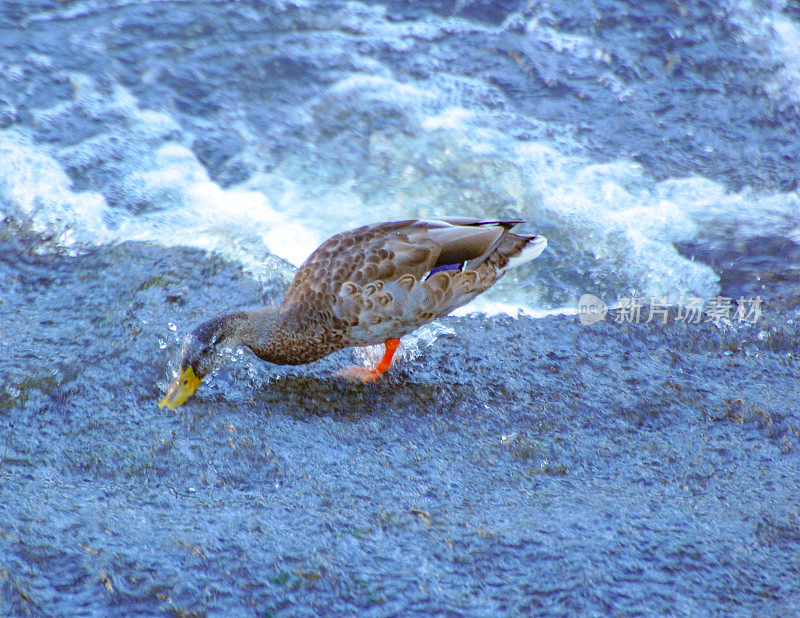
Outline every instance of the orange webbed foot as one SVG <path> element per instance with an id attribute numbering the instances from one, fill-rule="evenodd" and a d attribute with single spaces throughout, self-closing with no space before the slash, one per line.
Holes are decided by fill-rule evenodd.
<path id="1" fill-rule="evenodd" d="M 383 357 L 379 363 L 372 369 L 358 366 L 348 367 L 344 368 L 335 374 L 340 377 L 352 382 L 361 382 L 363 383 L 373 381 L 382 375 L 390 368 L 393 357 L 400 343 L 400 339 L 390 339 L 385 341 L 385 352 Z"/>
<path id="2" fill-rule="evenodd" d="M 336 377 L 342 378 L 349 382 L 356 383 L 364 383 L 372 381 L 378 378 L 381 374 L 377 373 L 374 369 L 370 369 L 362 366 L 348 366 L 350 367 L 345 367 L 335 373 Z"/>

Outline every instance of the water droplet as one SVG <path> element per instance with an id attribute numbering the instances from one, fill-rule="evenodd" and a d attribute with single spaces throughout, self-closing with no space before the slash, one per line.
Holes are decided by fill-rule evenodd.
<path id="1" fill-rule="evenodd" d="M 175 332 L 177 330 L 177 326 L 174 323 L 170 322 L 169 324 L 168 322 L 168 327 L 171 331 Z"/>

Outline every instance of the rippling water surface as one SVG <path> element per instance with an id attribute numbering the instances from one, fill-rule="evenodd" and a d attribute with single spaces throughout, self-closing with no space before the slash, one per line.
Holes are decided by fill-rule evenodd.
<path id="1" fill-rule="evenodd" d="M 348 615 L 591 613 L 797 615 L 799 605 L 797 294 L 800 290 L 800 11 L 792 1 L 632 2 L 601 0 L 336 1 L 3 0 L 0 14 L 0 614 L 11 613 L 336 613 Z M 370 221 L 442 215 L 525 218 L 527 228 L 550 238 L 549 249 L 464 310 L 501 314 L 569 312 L 584 292 L 612 302 L 624 295 L 770 298 L 763 324 L 582 327 L 567 317 L 449 319 L 421 333 L 398 369 L 375 388 L 352 388 L 329 379 L 341 357 L 298 370 L 262 366 L 246 356 L 232 358 L 176 416 L 156 410 L 186 327 L 223 309 L 275 301 L 296 267 L 326 236 Z"/>
<path id="2" fill-rule="evenodd" d="M 452 214 L 522 217 L 552 241 L 544 259 L 517 273 L 483 300 L 483 307 L 545 309 L 571 306 L 583 291 L 611 299 L 631 293 L 648 295 L 717 294 L 721 274 L 728 294 L 756 293 L 793 284 L 797 270 L 800 71 L 800 26 L 791 3 L 730 0 L 717 6 L 580 2 L 358 3 L 336 2 L 7 2 L 2 9 L 0 99 L 0 207 L 4 215 L 51 234 L 64 246 L 137 238 L 217 250 L 257 273 L 280 267 L 270 253 L 297 265 L 329 234 L 372 220 Z M 763 282 L 758 269 L 772 272 Z"/>

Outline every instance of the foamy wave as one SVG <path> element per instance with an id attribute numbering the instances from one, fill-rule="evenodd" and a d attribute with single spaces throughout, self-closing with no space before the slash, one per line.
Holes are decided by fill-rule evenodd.
<path id="1" fill-rule="evenodd" d="M 788 98 L 794 106 L 800 106 L 800 26 L 783 13 L 786 3 L 781 1 L 765 3 L 749 0 L 727 0 L 726 4 L 732 21 L 741 28 L 741 38 L 746 45 L 757 48 L 767 55 L 771 55 L 778 65 L 771 80 L 764 84 L 765 90 L 773 100 L 780 101 Z"/>
<path id="2" fill-rule="evenodd" d="M 90 138 L 73 146 L 59 148 L 35 144 L 24 132 L 0 131 L 0 191 L 5 215 L 26 220 L 35 230 L 58 234 L 61 245 L 138 240 L 155 242 L 165 245 L 186 245 L 217 252 L 240 262 L 257 276 L 278 267 L 271 253 L 298 265 L 316 245 L 319 238 L 271 207 L 268 197 L 260 193 L 241 189 L 224 190 L 209 178 L 205 169 L 183 142 L 180 127 L 166 114 L 139 109 L 135 98 L 119 86 L 108 96 L 97 91 L 89 77 L 71 75 L 76 94 L 70 102 L 36 112 L 37 121 L 48 124 L 79 113 L 100 119 L 124 118 L 124 126 Z M 113 173 L 113 206 L 98 192 L 75 192 L 63 166 L 79 171 L 105 166 Z"/>
<path id="3" fill-rule="evenodd" d="M 105 201 L 100 194 L 92 192 L 73 192 L 71 188 L 72 182 L 57 162 L 32 144 L 28 136 L 15 130 L 0 131 L 0 216 L 14 218 L 28 223 L 33 230 L 55 236 L 55 241 L 67 248 L 79 243 L 107 242 L 110 238 L 103 219 L 107 209 Z"/>
<path id="4" fill-rule="evenodd" d="M 497 302 L 503 294 L 517 308 L 565 305 L 578 297 L 586 285 L 599 286 L 591 291 L 607 294 L 636 292 L 650 295 L 711 294 L 717 290 L 717 278 L 711 269 L 679 255 L 673 243 L 689 240 L 699 231 L 696 222 L 679 201 L 666 200 L 638 165 L 623 161 L 598 164 L 562 152 L 546 141 L 519 141 L 492 127 L 492 115 L 434 103 L 432 114 L 418 118 L 435 88 L 421 96 L 418 89 L 406 90 L 403 108 L 410 118 L 403 126 L 417 128 L 412 132 L 373 130 L 358 167 L 347 170 L 325 192 L 319 189 L 327 180 L 289 156 L 276 169 L 253 176 L 246 187 L 269 195 L 272 202 L 295 219 L 305 221 L 323 237 L 350 226 L 377 219 L 464 214 L 481 217 L 523 217 L 529 229 L 547 235 L 564 258 L 561 264 L 541 259 L 508 277 L 527 288 L 522 292 L 507 284 L 492 294 Z M 391 100 L 391 80 L 369 80 L 369 96 L 375 98 L 375 88 L 390 89 L 378 99 Z M 557 283 L 548 291 L 536 283 L 542 271 L 548 272 Z M 567 264 L 569 256 L 583 256 L 581 264 Z M 336 105 L 327 93 L 323 101 L 328 108 Z M 326 143 L 316 145 L 324 152 Z"/>
<path id="5" fill-rule="evenodd" d="M 481 111 L 451 105 L 458 80 L 406 86 L 386 77 L 350 76 L 297 111 L 312 124 L 326 123 L 303 153 L 285 155 L 275 167 L 257 173 L 240 185 L 225 189 L 216 184 L 186 144 L 193 138 L 166 114 L 139 108 L 137 100 L 121 86 L 101 93 L 86 76 L 70 75 L 76 96 L 57 107 L 36 111 L 37 122 L 53 124 L 78 113 L 98 120 L 107 130 L 72 146 L 39 145 L 20 131 L 0 131 L 0 198 L 4 216 L 25 218 L 38 230 L 56 234 L 63 245 L 139 240 L 213 250 L 238 261 L 257 276 L 284 270 L 271 253 L 298 266 L 321 241 L 335 233 L 370 221 L 451 215 L 525 218 L 529 230 L 549 236 L 551 249 L 537 261 L 510 272 L 504 281 L 459 314 L 473 311 L 533 314 L 570 305 L 583 293 L 592 293 L 609 300 L 634 293 L 650 296 L 713 295 L 718 291 L 717 276 L 709 267 L 680 255 L 674 245 L 721 234 L 742 237 L 770 233 L 798 240 L 797 194 L 757 195 L 748 191 L 733 194 L 706 178 L 689 178 L 655 182 L 636 164 L 626 161 L 597 163 L 575 154 L 578 144 L 564 150 L 533 125 L 528 140 L 515 139 L 496 127 L 508 124 L 503 111 Z M 78 177 L 86 170 L 102 170 L 109 179 L 102 191 L 75 191 L 65 168 Z M 374 130 L 363 136 L 353 127 L 352 114 L 368 114 Z M 465 88 L 481 87 L 468 79 Z"/>

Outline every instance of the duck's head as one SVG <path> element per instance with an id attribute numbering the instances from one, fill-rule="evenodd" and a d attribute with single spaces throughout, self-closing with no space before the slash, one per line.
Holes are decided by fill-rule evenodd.
<path id="1" fill-rule="evenodd" d="M 188 335 L 182 349 L 179 373 L 166 395 L 159 403 L 160 408 L 165 406 L 171 410 L 181 405 L 195 393 L 204 377 L 210 373 L 220 362 L 222 349 L 227 346 L 222 345 L 228 321 L 227 316 L 222 316 L 203 323 Z"/>

